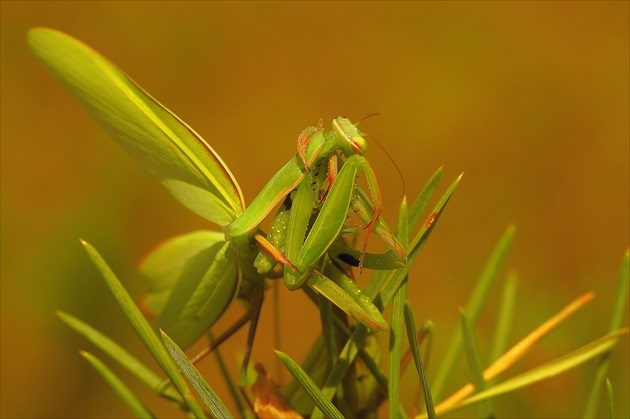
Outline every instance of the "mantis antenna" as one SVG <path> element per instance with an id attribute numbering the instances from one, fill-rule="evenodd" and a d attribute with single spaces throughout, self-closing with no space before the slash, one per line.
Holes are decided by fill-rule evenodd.
<path id="1" fill-rule="evenodd" d="M 366 136 L 369 137 L 374 141 L 387 157 L 390 162 L 391 162 L 395 169 L 398 174 L 402 184 L 402 192 L 394 201 L 401 199 L 405 195 L 406 187 L 406 183 L 403 175 L 401 171 L 397 165 L 383 145 L 371 134 L 367 134 Z M 372 113 L 365 116 L 359 120 L 356 124 L 358 126 L 365 120 L 371 117 L 380 115 L 380 113 Z"/>

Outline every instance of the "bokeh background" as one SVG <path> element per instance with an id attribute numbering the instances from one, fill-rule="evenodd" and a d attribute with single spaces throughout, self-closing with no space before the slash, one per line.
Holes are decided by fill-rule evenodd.
<path id="1" fill-rule="evenodd" d="M 510 223 L 517 225 L 516 237 L 499 284 L 476 329 L 483 351 L 491 337 L 500 286 L 509 268 L 519 274 L 518 312 L 511 341 L 516 341 L 581 293 L 592 289 L 599 297 L 541 344 L 514 368 L 519 372 L 569 351 L 606 333 L 621 260 L 629 241 L 629 35 L 627 2 L 324 2 L 320 3 L 210 2 L 1 2 L 2 184 L 2 397 L 2 417 L 123 417 L 130 414 L 76 351 L 93 348 L 54 317 L 60 308 L 97 326 L 147 360 L 146 352 L 132 333 L 79 244 L 80 236 L 94 243 L 138 299 L 146 287 L 135 272 L 135 261 L 152 245 L 175 234 L 213 226 L 184 209 L 130 160 L 67 95 L 27 48 L 24 34 L 32 26 L 49 26 L 69 33 L 100 51 L 197 130 L 218 151 L 238 179 L 248 202 L 294 151 L 296 136 L 303 128 L 341 114 L 356 120 L 370 113 L 380 112 L 361 126 L 381 142 L 404 175 L 406 195 L 413 198 L 433 171 L 444 164 L 443 190 L 462 170 L 466 174 L 410 276 L 410 296 L 419 322 L 431 318 L 437 325 L 434 361 L 443 352 L 466 299 L 494 244 Z M 591 364 L 497 401 L 500 416 L 571 417 L 581 415 L 596 363 Z M 318 333 L 318 318 L 300 293 L 281 292 L 281 348 L 298 360 Z M 384 194 L 384 216 L 393 222 L 403 186 L 389 159 L 373 142 L 369 154 Z M 629 417 L 628 338 L 624 338 L 613 354 L 610 377 L 617 395 L 617 415 Z M 253 356 L 275 376 L 271 301 L 268 297 Z M 246 333 L 239 333 L 224 346 L 231 369 L 235 371 Z M 225 396 L 213 359 L 202 365 L 209 381 Z M 417 385 L 407 373 L 403 395 L 409 407 Z M 150 401 L 150 393 L 124 371 L 115 370 Z M 148 402 L 161 415 L 173 414 L 166 403 Z M 242 313 L 236 304 L 219 328 Z M 465 364 L 453 389 L 469 379 Z"/>

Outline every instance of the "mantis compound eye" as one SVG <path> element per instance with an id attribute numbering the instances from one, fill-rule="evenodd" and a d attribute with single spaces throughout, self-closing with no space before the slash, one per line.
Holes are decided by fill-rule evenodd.
<path id="1" fill-rule="evenodd" d="M 365 152 L 367 148 L 367 143 L 366 141 L 363 137 L 359 136 L 355 136 L 353 137 L 349 135 L 348 138 L 349 141 L 352 149 L 356 154 L 363 155 Z"/>

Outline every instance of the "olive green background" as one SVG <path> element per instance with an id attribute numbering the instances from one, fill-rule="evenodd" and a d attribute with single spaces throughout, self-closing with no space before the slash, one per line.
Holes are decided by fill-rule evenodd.
<path id="1" fill-rule="evenodd" d="M 79 245 L 80 236 L 95 244 L 138 299 L 146 286 L 135 273 L 135 261 L 150 247 L 171 235 L 213 226 L 181 207 L 116 147 L 31 54 L 25 43 L 25 32 L 31 26 L 48 26 L 67 32 L 100 51 L 200 133 L 217 150 L 241 184 L 247 203 L 294 151 L 297 134 L 305 127 L 341 114 L 355 120 L 378 111 L 360 127 L 379 141 L 404 175 L 405 193 L 412 199 L 433 171 L 444 164 L 443 187 L 464 170 L 465 176 L 410 276 L 410 296 L 418 322 L 431 318 L 437 325 L 431 376 L 475 280 L 497 239 L 511 222 L 518 228 L 501 282 L 510 268 L 519 273 L 519 293 L 513 343 L 580 294 L 592 289 L 599 297 L 543 342 L 514 368 L 520 372 L 567 352 L 606 333 L 621 258 L 628 245 L 629 183 L 628 2 L 395 2 L 303 3 L 1 2 L 2 273 L 2 416 L 98 417 L 130 414 L 76 351 L 93 348 L 58 321 L 53 312 L 59 308 L 88 321 L 148 359 Z M 571 417 L 582 413 L 595 364 L 591 364 L 497 401 L 499 416 Z M 281 291 L 281 348 L 298 360 L 319 332 L 317 314 L 300 292 Z M 403 185 L 389 158 L 372 141 L 368 154 L 382 187 L 385 218 L 393 224 Z M 617 414 L 628 417 L 628 337 L 614 351 L 610 375 L 617 397 Z M 273 339 L 273 306 L 269 292 L 253 356 L 277 378 Z M 489 347 L 499 293 L 498 286 L 476 329 L 482 351 Z M 241 332 L 225 345 L 224 355 L 235 372 L 246 335 Z M 156 403 L 135 379 L 116 369 L 162 416 L 173 412 L 166 403 Z M 211 358 L 201 368 L 225 398 L 226 394 Z M 403 381 L 406 407 L 413 398 L 417 383 L 409 371 Z M 469 380 L 467 366 L 462 363 L 453 389 Z M 236 303 L 219 327 L 224 327 L 242 312 Z"/>

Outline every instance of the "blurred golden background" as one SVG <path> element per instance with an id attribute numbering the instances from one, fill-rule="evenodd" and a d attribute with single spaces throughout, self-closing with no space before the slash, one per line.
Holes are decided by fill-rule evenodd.
<path id="1" fill-rule="evenodd" d="M 60 309 L 82 318 L 128 346 L 143 359 L 148 358 L 77 241 L 83 237 L 96 246 L 138 299 L 145 288 L 133 265 L 146 249 L 163 239 L 198 228 L 215 228 L 180 206 L 110 140 L 29 52 L 24 37 L 29 27 L 48 26 L 69 33 L 100 51 L 194 128 L 217 150 L 239 181 L 248 202 L 295 151 L 296 136 L 305 127 L 341 114 L 355 120 L 374 112 L 381 113 L 360 126 L 381 142 L 405 176 L 407 197 L 413 198 L 434 170 L 445 165 L 441 191 L 463 170 L 464 178 L 412 272 L 409 291 L 418 322 L 431 318 L 437 324 L 434 367 L 458 322 L 458 314 L 497 239 L 511 222 L 517 224 L 516 238 L 499 283 L 476 329 L 483 350 L 489 345 L 501 283 L 509 268 L 518 272 L 520 283 L 513 343 L 580 294 L 592 289 L 599 297 L 541 344 L 514 368 L 520 372 L 580 346 L 606 333 L 621 260 L 629 241 L 629 2 L 369 2 L 275 3 L 254 2 L 1 2 L 2 277 L 2 417 L 124 417 L 130 413 L 76 351 L 94 348 L 58 321 L 53 312 Z M 596 364 L 590 364 L 497 401 L 499 416 L 569 417 L 581 415 Z M 318 333 L 318 318 L 301 293 L 282 292 L 282 349 L 298 360 Z M 403 184 L 384 153 L 373 142 L 368 153 L 384 195 L 384 216 L 393 223 Z M 617 396 L 617 415 L 629 417 L 628 337 L 615 350 L 609 375 Z M 269 293 L 253 356 L 275 375 L 271 297 Z M 227 343 L 224 351 L 234 372 L 246 333 L 240 333 Z M 227 399 L 213 359 L 202 365 L 210 383 Z M 150 401 L 149 391 L 123 370 L 115 370 Z M 416 384 L 408 372 L 403 395 L 409 407 Z M 149 404 L 160 415 L 172 413 L 166 403 Z M 469 380 L 468 369 L 463 363 L 457 386 Z M 221 327 L 242 312 L 235 304 Z"/>

